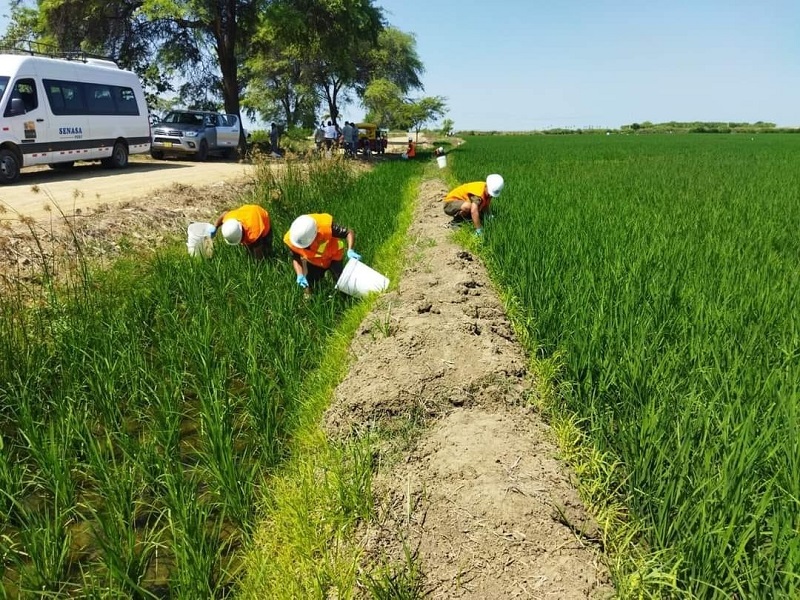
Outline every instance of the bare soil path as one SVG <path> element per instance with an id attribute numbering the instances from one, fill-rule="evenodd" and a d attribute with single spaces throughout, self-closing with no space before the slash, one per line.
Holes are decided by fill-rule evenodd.
<path id="1" fill-rule="evenodd" d="M 374 489 L 380 517 L 377 525 L 364 532 L 366 551 L 371 560 L 391 559 L 402 564 L 404 547 L 418 554 L 424 576 L 424 589 L 430 598 L 604 598 L 613 594 L 598 548 L 591 540 L 597 531 L 572 486 L 570 473 L 559 460 L 547 426 L 525 401 L 533 383 L 526 372 L 526 359 L 480 260 L 453 242 L 440 201 L 447 189 L 436 179 L 423 182 L 411 235 L 407 264 L 396 289 L 382 298 L 352 343 L 354 363 L 325 419 L 333 435 L 345 436 L 371 428 L 403 432 L 414 441 L 400 450 L 384 448 L 383 456 L 393 455 L 379 471 Z"/>
<path id="2" fill-rule="evenodd" d="M 127 168 L 120 170 L 105 169 L 97 163 L 76 164 L 71 170 L 54 170 L 47 167 L 36 167 L 23 170 L 19 181 L 12 185 L 0 186 L 0 202 L 6 209 L 3 220 L 16 221 L 19 213 L 37 220 L 47 217 L 46 204 L 55 204 L 68 214 L 77 211 L 84 212 L 102 205 L 110 206 L 133 200 L 144 199 L 161 189 L 176 185 L 199 187 L 232 181 L 239 181 L 253 174 L 253 165 L 231 161 L 213 160 L 203 163 L 181 160 L 156 161 L 133 156 Z"/>

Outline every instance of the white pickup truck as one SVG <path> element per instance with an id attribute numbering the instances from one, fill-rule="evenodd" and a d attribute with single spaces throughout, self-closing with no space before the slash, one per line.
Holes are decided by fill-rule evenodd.
<path id="1" fill-rule="evenodd" d="M 236 115 L 194 110 L 173 110 L 151 128 L 151 156 L 156 159 L 162 159 L 167 155 L 192 155 L 197 161 L 205 161 L 210 154 L 220 155 L 226 158 L 231 157 L 238 146 L 241 128 L 239 119 Z"/>

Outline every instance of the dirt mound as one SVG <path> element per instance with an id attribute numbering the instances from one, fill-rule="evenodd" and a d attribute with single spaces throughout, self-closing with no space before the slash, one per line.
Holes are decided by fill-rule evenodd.
<path id="1" fill-rule="evenodd" d="M 526 359 L 479 259 L 452 243 L 440 200 L 446 191 L 441 180 L 423 182 L 409 247 L 407 265 L 395 290 L 385 296 L 364 323 L 352 346 L 355 361 L 326 417 L 326 426 L 337 437 L 368 429 L 391 430 L 416 438 L 393 467 L 379 471 L 374 486 L 379 515 L 378 524 L 365 533 L 367 555 L 376 562 L 388 558 L 402 563 L 404 547 L 418 553 L 430 598 L 504 598 L 522 596 L 570 598 L 603 597 L 612 593 L 592 539 L 595 527 L 587 516 L 549 437 L 547 427 L 525 403 L 526 392 L 533 384 L 525 371 Z M 414 424 L 428 423 L 426 430 L 413 432 Z"/>

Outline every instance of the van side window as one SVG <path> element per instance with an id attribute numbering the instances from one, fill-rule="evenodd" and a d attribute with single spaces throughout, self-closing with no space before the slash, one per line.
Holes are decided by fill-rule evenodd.
<path id="1" fill-rule="evenodd" d="M 139 111 L 134 92 L 130 87 L 111 86 L 116 94 L 116 104 L 118 114 L 129 115 L 139 115 Z"/>
<path id="2" fill-rule="evenodd" d="M 65 105 L 63 95 L 62 95 L 60 86 L 52 82 L 45 82 L 45 89 L 49 104 L 51 109 L 54 114 L 59 115 L 65 114 Z"/>
<path id="3" fill-rule="evenodd" d="M 45 79 L 43 82 L 47 98 L 53 113 L 59 115 L 139 115 L 140 111 L 133 88 L 128 87 L 96 83 L 85 83 L 69 81 Z"/>
<path id="4" fill-rule="evenodd" d="M 55 115 L 73 115 L 88 114 L 83 96 L 82 83 L 74 82 L 51 80 L 44 80 L 46 92 L 51 109 Z"/>
<path id="5" fill-rule="evenodd" d="M 107 85 L 97 84 L 84 84 L 84 89 L 86 97 L 88 109 L 91 114 L 106 115 L 111 115 L 116 113 L 116 108 L 114 99 L 112 93 L 111 87 Z"/>

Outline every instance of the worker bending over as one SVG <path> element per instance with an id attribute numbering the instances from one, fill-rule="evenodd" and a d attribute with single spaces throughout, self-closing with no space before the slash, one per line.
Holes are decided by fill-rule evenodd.
<path id="1" fill-rule="evenodd" d="M 480 181 L 463 184 L 451 190 L 444 198 L 444 212 L 456 220 L 471 220 L 475 228 L 475 235 L 482 235 L 482 216 L 489 210 L 492 200 L 499 196 L 504 186 L 504 179 L 498 174 L 490 174 L 485 181 Z"/>
<path id="2" fill-rule="evenodd" d="M 225 241 L 231 245 L 243 244 L 254 259 L 262 259 L 272 254 L 273 238 L 269 213 L 262 206 L 248 204 L 222 214 L 218 219 L 211 231 L 212 238 L 219 229 Z"/>
<path id="3" fill-rule="evenodd" d="M 297 276 L 298 285 L 309 293 L 312 285 L 321 280 L 326 272 L 330 270 L 335 282 L 341 276 L 345 252 L 348 259 L 360 260 L 361 256 L 353 250 L 355 236 L 354 231 L 334 223 L 331 214 L 304 214 L 294 220 L 284 237 L 284 241 L 291 253 L 293 267 Z"/>

